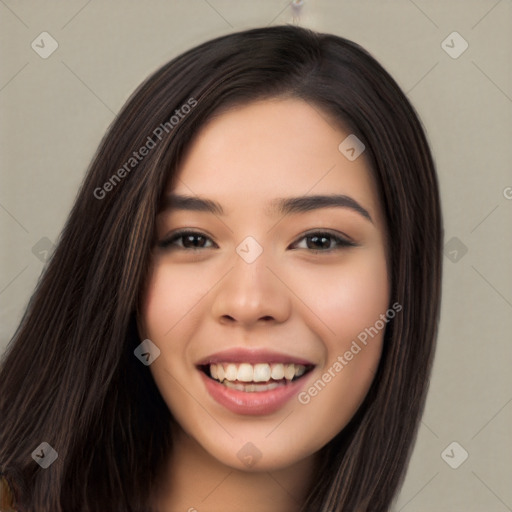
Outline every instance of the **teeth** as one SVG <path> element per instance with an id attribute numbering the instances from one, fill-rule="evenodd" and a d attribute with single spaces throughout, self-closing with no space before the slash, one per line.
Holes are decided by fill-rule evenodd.
<path id="1" fill-rule="evenodd" d="M 235 384 L 229 381 L 225 381 L 225 385 L 230 388 L 233 389 L 241 391 L 244 391 L 245 387 L 243 384 Z"/>
<path id="2" fill-rule="evenodd" d="M 295 374 L 295 365 L 293 364 L 289 364 L 284 366 L 284 375 L 287 380 L 292 380 Z"/>
<path id="3" fill-rule="evenodd" d="M 236 379 L 243 382 L 252 382 L 253 380 L 253 369 L 252 365 L 245 363 L 239 365 Z M 233 380 L 228 377 L 225 377 L 229 379 L 227 380 Z"/>
<path id="4" fill-rule="evenodd" d="M 273 364 L 272 366 L 271 375 L 272 379 L 276 380 L 280 380 L 284 378 L 284 366 L 281 364 Z"/>
<path id="5" fill-rule="evenodd" d="M 302 376 L 305 372 L 306 368 L 304 365 L 296 365 L 295 368 L 295 376 L 298 377 Z"/>
<path id="6" fill-rule="evenodd" d="M 238 370 L 236 365 L 234 364 L 228 364 L 226 368 L 225 369 L 225 379 L 230 380 L 228 381 L 233 381 L 237 380 L 237 376 Z"/>
<path id="7" fill-rule="evenodd" d="M 273 382 L 266 385 L 262 384 L 235 384 L 229 381 L 223 381 L 225 386 L 239 391 L 252 392 L 259 392 L 271 390 L 283 385 L 285 385 L 281 383 Z"/>
<path id="8" fill-rule="evenodd" d="M 253 377 L 254 382 L 266 382 L 270 380 L 271 374 L 270 365 L 268 364 L 257 364 L 254 366 Z"/>
<path id="9" fill-rule="evenodd" d="M 290 381 L 295 377 L 300 377 L 305 373 L 306 369 L 305 365 L 287 364 L 275 364 L 259 363 L 254 365 L 247 363 L 236 364 L 232 363 L 226 363 L 222 364 L 210 364 L 210 373 L 211 377 L 235 389 L 239 389 L 232 386 L 239 386 L 241 390 L 252 392 L 251 384 L 243 385 L 242 382 L 251 383 L 268 383 L 271 379 L 274 381 L 280 381 L 284 379 Z M 258 391 L 261 386 L 253 390 Z M 236 380 L 237 384 L 233 384 Z M 228 385 L 227 383 L 234 385 Z"/>

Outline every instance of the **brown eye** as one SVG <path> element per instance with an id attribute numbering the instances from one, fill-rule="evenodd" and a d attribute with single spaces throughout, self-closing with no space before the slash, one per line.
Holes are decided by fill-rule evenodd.
<path id="1" fill-rule="evenodd" d="M 159 241 L 157 245 L 162 248 L 169 249 L 173 248 L 185 250 L 191 250 L 206 249 L 214 247 L 216 246 L 209 237 L 201 233 L 190 231 L 181 231 L 183 232 L 178 232 L 167 238 L 161 241 Z"/>
<path id="2" fill-rule="evenodd" d="M 306 237 L 306 244 L 309 249 L 330 249 L 332 244 L 332 237 L 321 235 L 314 235 Z"/>
<path id="3" fill-rule="evenodd" d="M 206 238 L 200 235 L 190 234 L 191 235 L 186 235 L 179 237 L 182 239 L 182 243 L 183 247 L 188 248 L 203 248 L 207 242 Z"/>
<path id="4" fill-rule="evenodd" d="M 353 242 L 336 234 L 328 232 L 313 232 L 307 234 L 293 244 L 292 248 L 297 249 L 307 249 L 314 252 L 327 252 L 338 249 L 355 246 L 358 245 Z"/>

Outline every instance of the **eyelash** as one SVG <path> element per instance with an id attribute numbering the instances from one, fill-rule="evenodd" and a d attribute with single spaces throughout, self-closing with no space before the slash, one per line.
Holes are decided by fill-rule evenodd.
<path id="1" fill-rule="evenodd" d="M 358 246 L 357 244 L 332 232 L 319 230 L 320 231 L 311 231 L 304 234 L 291 245 L 296 245 L 303 240 L 314 237 L 325 238 L 329 238 L 337 244 L 337 247 L 325 249 L 305 249 L 315 253 L 328 253 L 346 248 Z M 215 247 L 198 247 L 187 248 L 176 244 L 175 242 L 188 236 L 201 237 L 208 241 L 214 243 L 211 238 L 203 233 L 189 230 L 182 230 L 173 234 L 167 238 L 158 242 L 157 243 L 158 247 L 169 250 L 175 249 L 179 250 L 196 252 L 201 250 L 215 248 Z"/>

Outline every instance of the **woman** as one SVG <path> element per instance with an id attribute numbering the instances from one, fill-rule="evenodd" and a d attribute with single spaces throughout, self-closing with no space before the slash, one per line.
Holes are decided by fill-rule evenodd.
<path id="1" fill-rule="evenodd" d="M 0 372 L 0 471 L 15 496 L 13 506 L 20 511 L 232 511 L 387 511 L 403 478 L 424 405 L 436 337 L 440 300 L 442 225 L 436 174 L 428 145 L 416 113 L 391 77 L 367 52 L 348 40 L 291 26 L 280 26 L 239 32 L 204 43 L 166 64 L 138 88 L 116 119 L 97 152 L 56 249 L 3 360 Z"/>

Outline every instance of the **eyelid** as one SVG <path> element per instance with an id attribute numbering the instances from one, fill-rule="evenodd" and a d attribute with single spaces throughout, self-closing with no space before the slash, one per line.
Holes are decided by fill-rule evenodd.
<path id="1" fill-rule="evenodd" d="M 189 251 L 207 249 L 211 249 L 212 247 L 199 248 L 193 249 L 188 248 L 184 248 L 174 245 L 174 242 L 187 235 L 191 235 L 202 236 L 213 244 L 214 248 L 219 246 L 214 242 L 212 237 L 203 231 L 192 229 L 194 228 L 182 228 L 184 229 L 179 229 L 165 236 L 161 240 L 157 240 L 156 245 L 161 248 L 168 249 L 173 246 L 181 250 Z"/>
<path id="2" fill-rule="evenodd" d="M 296 244 L 306 238 L 315 235 L 327 235 L 333 239 L 339 244 L 337 248 L 332 249 L 324 249 L 320 250 L 308 249 L 312 252 L 330 252 L 334 250 L 346 247 L 354 247 L 359 245 L 352 238 L 345 234 L 345 233 L 333 230 L 317 228 L 318 229 L 313 229 L 306 232 L 301 235 L 289 246 L 297 245 Z"/>

